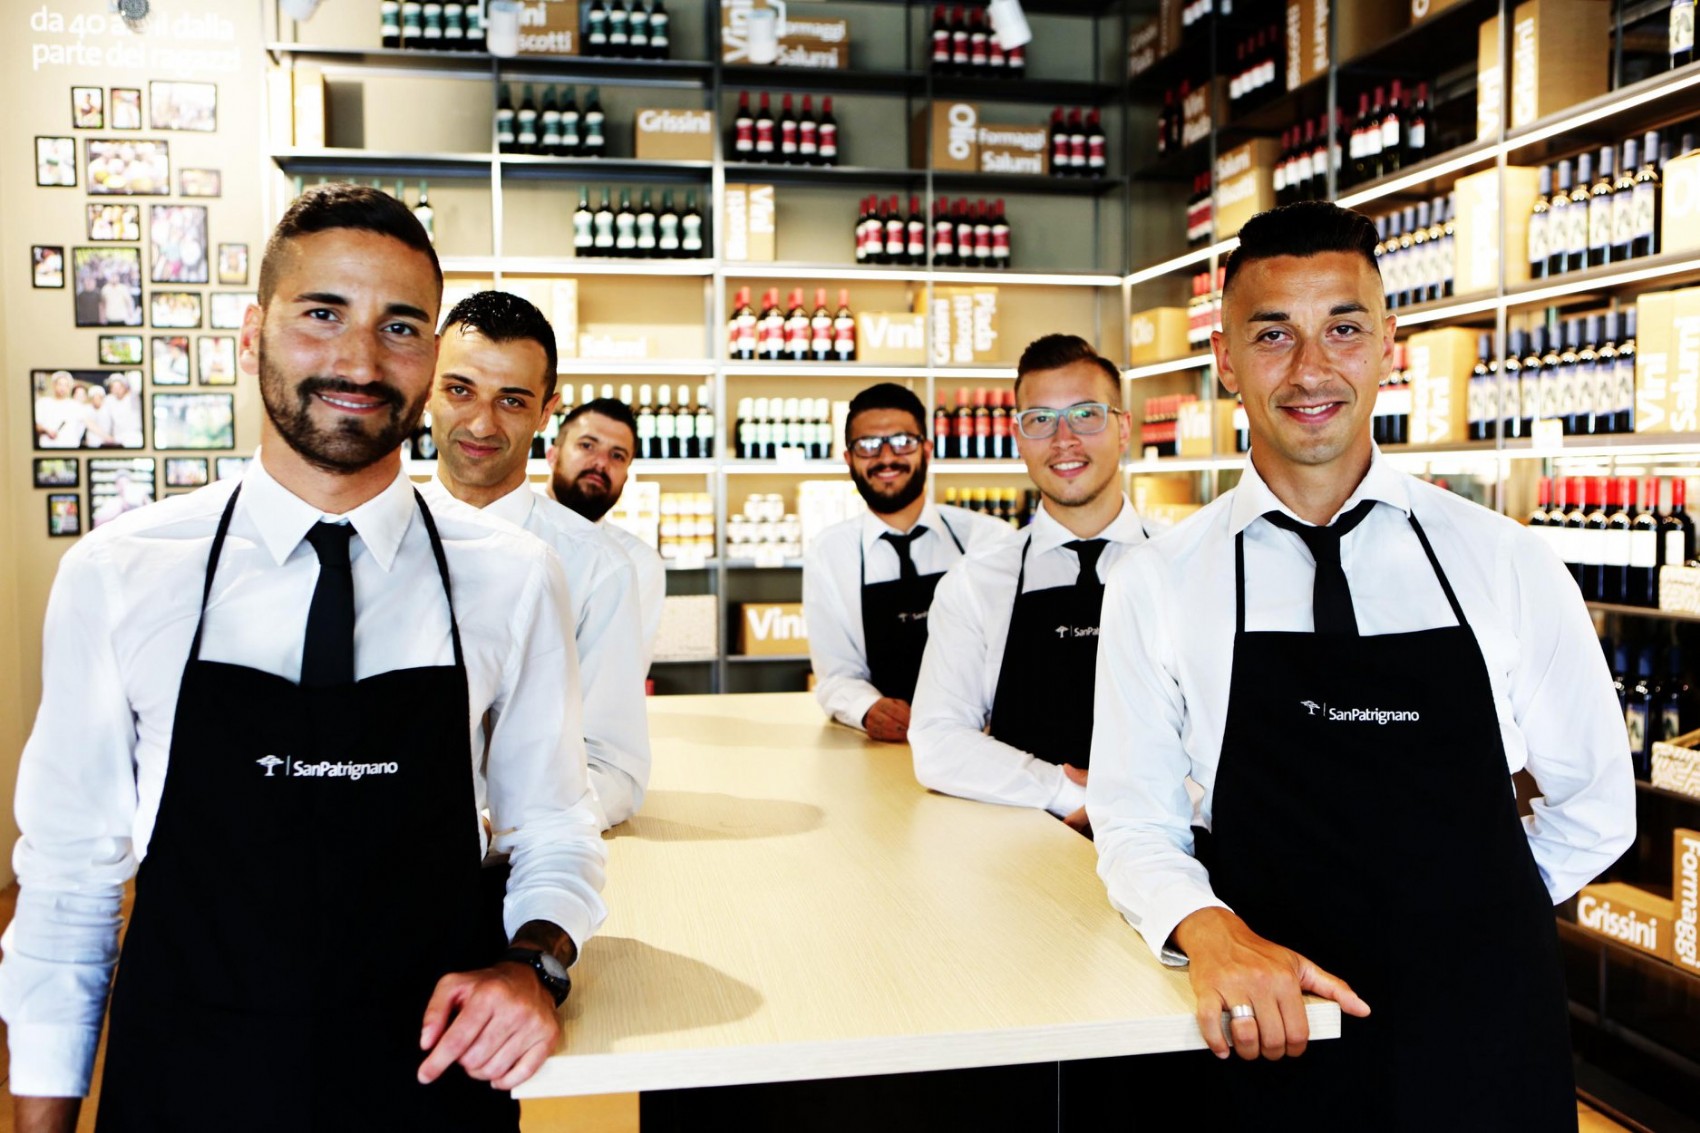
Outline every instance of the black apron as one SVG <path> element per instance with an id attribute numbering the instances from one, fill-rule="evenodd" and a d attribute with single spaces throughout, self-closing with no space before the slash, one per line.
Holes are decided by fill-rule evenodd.
<path id="1" fill-rule="evenodd" d="M 1087 585 L 1072 584 L 1023 593 L 1025 562 L 1031 542 L 1030 531 L 1023 547 L 1003 656 L 990 719 L 990 733 L 995 739 L 1052 764 L 1069 764 L 1086 770 L 1089 765 L 1094 703 L 1096 661 L 1104 584 L 1096 579 Z"/>
<path id="2" fill-rule="evenodd" d="M 516 1130 L 518 1103 L 453 1066 L 430 1087 L 417 1084 L 423 1011 L 440 976 L 493 964 L 506 944 L 501 922 L 478 916 L 480 845 L 468 733 L 467 679 L 442 542 L 422 497 L 417 500 L 448 601 L 455 663 L 389 672 L 342 686 L 308 689 L 279 675 L 199 658 L 207 599 L 239 493 L 232 493 L 212 542 L 197 627 L 179 690 L 169 761 L 156 823 L 136 880 L 136 899 L 112 998 L 109 1040 L 97 1126 L 99 1131 Z"/>
<path id="3" fill-rule="evenodd" d="M 1213 888 L 1258 935 L 1300 952 L 1349 983 L 1373 1008 L 1368 1019 L 1343 1018 L 1340 1040 L 1313 1043 L 1299 1059 L 1222 1064 L 1210 1108 L 1226 1127 L 1256 1128 L 1277 1114 L 1303 1114 L 1307 1128 L 1370 1130 L 1575 1130 L 1577 1122 L 1565 993 L 1552 906 L 1519 821 L 1485 660 L 1447 578 L 1414 515 L 1409 519 L 1456 618 L 1456 626 L 1374 636 L 1246 631 L 1243 533 L 1236 538 L 1236 625 L 1231 688 L 1214 796 L 1213 846 L 1206 859 Z"/>
<path id="4" fill-rule="evenodd" d="M 944 572 L 872 584 L 866 583 L 865 550 L 861 551 L 860 586 L 863 631 L 871 682 L 884 697 L 911 702 L 928 636 L 927 617 L 932 598 Z M 939 520 L 959 552 L 966 552 L 942 514 Z"/>

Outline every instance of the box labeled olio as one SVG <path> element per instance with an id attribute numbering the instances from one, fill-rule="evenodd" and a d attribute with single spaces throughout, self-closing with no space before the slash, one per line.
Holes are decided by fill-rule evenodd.
<path id="1" fill-rule="evenodd" d="M 1672 960 L 1673 901 L 1622 883 L 1605 883 L 1583 887 L 1577 899 L 1577 924 L 1588 931 L 1668 962 Z"/>
<path id="2" fill-rule="evenodd" d="M 1412 402 L 1409 433 L 1412 444 L 1455 443 L 1468 439 L 1467 387 L 1476 359 L 1475 333 L 1463 328 L 1445 328 L 1413 334 L 1408 341 L 1406 377 L 1411 386 Z"/>
<path id="3" fill-rule="evenodd" d="M 1187 355 L 1190 351 L 1187 340 L 1188 310 L 1177 307 L 1159 307 L 1136 313 L 1130 316 L 1128 340 L 1128 365 L 1135 366 L 1166 361 Z"/>
<path id="4" fill-rule="evenodd" d="M 743 603 L 741 609 L 737 646 L 739 655 L 767 655 L 800 654 L 808 652 L 808 635 L 801 603 Z"/>
<path id="5" fill-rule="evenodd" d="M 968 172 L 978 172 L 978 132 L 980 113 L 977 103 L 956 100 L 942 100 L 920 110 L 915 116 L 910 134 L 911 167 L 921 169 L 930 167 L 935 169 Z"/>
<path id="6" fill-rule="evenodd" d="M 1214 183 L 1216 187 L 1214 209 L 1217 239 L 1223 239 L 1236 233 L 1252 216 L 1275 207 L 1273 168 L 1279 153 L 1278 143 L 1274 139 L 1260 138 L 1219 155 L 1216 162 Z"/>
<path id="7" fill-rule="evenodd" d="M 1456 218 L 1455 235 L 1455 290 L 1462 296 L 1498 288 L 1502 255 L 1507 286 L 1529 281 L 1528 246 L 1528 219 L 1538 192 L 1538 169 L 1510 166 L 1506 167 L 1503 212 L 1498 170 L 1489 170 L 1461 178 L 1455 183 Z"/>
<path id="8" fill-rule="evenodd" d="M 1700 973 L 1700 831 L 1678 828 L 1673 832 L 1673 963 Z"/>
<path id="9" fill-rule="evenodd" d="M 1608 91 L 1611 6 L 1598 0 L 1526 0 L 1513 9 L 1511 43 L 1511 107 L 1510 128 L 1515 129 Z"/>
<path id="10" fill-rule="evenodd" d="M 641 160 L 712 160 L 715 135 L 715 115 L 713 111 L 676 108 L 644 108 L 637 111 L 634 119 L 635 157 Z"/>

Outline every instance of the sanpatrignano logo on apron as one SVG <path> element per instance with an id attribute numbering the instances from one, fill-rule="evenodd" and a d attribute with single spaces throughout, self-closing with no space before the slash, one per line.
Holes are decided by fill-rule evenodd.
<path id="1" fill-rule="evenodd" d="M 265 778 L 274 778 L 279 767 L 283 768 L 283 778 L 343 778 L 356 781 L 367 775 L 391 775 L 399 773 L 399 764 L 395 761 L 367 763 L 328 761 L 310 763 L 297 759 L 269 754 L 254 761 L 265 770 Z"/>
<path id="2" fill-rule="evenodd" d="M 1420 712 L 1416 710 L 1384 709 L 1380 708 L 1340 708 L 1306 699 L 1299 703 L 1309 716 L 1322 718 L 1332 722 L 1387 724 L 1392 723 L 1420 723 Z"/>

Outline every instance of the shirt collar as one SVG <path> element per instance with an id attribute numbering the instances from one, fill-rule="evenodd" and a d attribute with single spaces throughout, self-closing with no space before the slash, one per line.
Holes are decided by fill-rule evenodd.
<path id="1" fill-rule="evenodd" d="M 262 540 L 278 565 L 282 565 L 303 541 L 306 534 L 317 521 L 349 522 L 382 569 L 389 572 L 416 509 L 412 485 L 404 470 L 398 470 L 395 480 L 376 496 L 341 516 L 324 513 L 292 493 L 269 475 L 258 451 L 242 476 L 243 508 L 259 531 Z"/>
<path id="2" fill-rule="evenodd" d="M 1070 531 L 1048 513 L 1048 505 L 1043 500 L 1030 525 L 1029 555 L 1036 556 L 1082 538 Z M 1114 519 L 1097 535 L 1089 538 L 1101 538 L 1112 542 L 1130 544 L 1144 541 L 1145 533 L 1138 516 L 1124 492 L 1122 499 L 1122 507 Z"/>
<path id="3" fill-rule="evenodd" d="M 483 510 L 485 514 L 493 516 L 519 527 L 524 527 L 537 501 L 537 495 L 531 488 L 529 482 L 523 482 L 509 493 L 486 506 Z"/>
<path id="4" fill-rule="evenodd" d="M 870 550 L 878 543 L 885 532 L 889 531 L 899 534 L 903 534 L 881 516 L 870 510 L 864 514 L 861 531 L 861 540 L 864 550 Z M 925 526 L 930 533 L 936 533 L 948 540 L 949 536 L 944 525 L 942 517 L 936 506 L 929 498 L 916 521 L 916 526 Z"/>
<path id="5" fill-rule="evenodd" d="M 1301 523 L 1305 522 L 1276 496 L 1259 474 L 1248 455 L 1240 482 L 1234 492 L 1230 513 L 1229 533 L 1237 535 L 1254 521 L 1271 511 L 1281 510 Z M 1381 453 L 1379 447 L 1372 444 L 1370 466 L 1363 478 L 1329 523 L 1367 498 L 1388 504 L 1410 514 L 1409 491 L 1405 478 L 1390 466 Z"/>

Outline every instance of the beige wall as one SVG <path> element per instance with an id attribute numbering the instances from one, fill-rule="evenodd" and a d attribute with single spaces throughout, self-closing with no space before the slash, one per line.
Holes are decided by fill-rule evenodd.
<path id="1" fill-rule="evenodd" d="M 31 369 L 98 369 L 97 336 L 107 331 L 74 327 L 71 248 L 88 245 L 84 208 L 91 200 L 141 203 L 144 310 L 153 287 L 148 281 L 147 204 L 156 203 L 207 204 L 210 257 L 222 241 L 249 244 L 251 290 L 265 233 L 261 192 L 264 177 L 263 40 L 258 0 L 154 0 L 154 13 L 140 34 L 109 15 L 109 0 L 33 0 L 7 6 L 6 35 L 0 38 L 0 103 L 10 108 L 0 125 L 0 219 L 0 353 L 4 388 L 0 400 L 0 670 L 0 882 L 11 882 L 10 848 L 16 837 L 11 806 L 19 754 L 40 693 L 40 645 L 43 611 L 59 557 L 74 541 L 46 536 L 46 491 L 32 488 Z M 161 138 L 169 143 L 173 185 L 169 197 L 90 197 L 87 192 L 85 138 Z M 218 129 L 212 133 L 152 130 L 146 118 L 148 81 L 165 79 L 211 81 L 218 86 Z M 74 85 L 140 88 L 144 93 L 144 122 L 140 131 L 73 130 L 70 89 Z M 40 134 L 77 139 L 78 187 L 41 189 L 34 185 L 34 138 Z M 28 269 L 32 243 L 65 247 L 67 284 L 65 290 L 36 290 Z M 258 392 L 245 383 L 234 388 L 237 411 L 235 455 L 247 454 L 257 442 Z M 221 198 L 185 200 L 177 194 L 177 172 L 183 167 L 219 169 L 223 177 Z M 115 331 L 143 335 L 149 363 L 154 334 L 212 334 L 204 319 L 201 331 L 157 331 L 147 326 Z M 240 288 L 218 286 L 215 262 L 208 285 L 160 285 L 204 294 Z M 81 493 L 86 526 L 88 479 L 84 452 Z M 46 27 L 42 14 L 58 18 L 62 31 Z M 152 455 L 152 419 L 145 425 Z M 156 470 L 163 492 L 163 460 Z"/>

